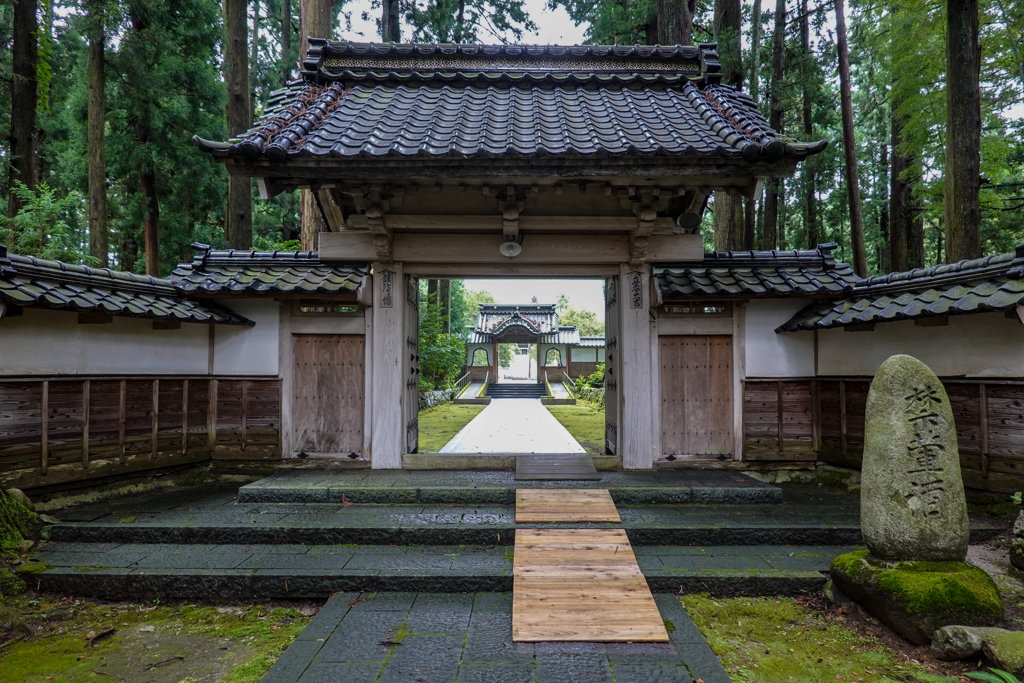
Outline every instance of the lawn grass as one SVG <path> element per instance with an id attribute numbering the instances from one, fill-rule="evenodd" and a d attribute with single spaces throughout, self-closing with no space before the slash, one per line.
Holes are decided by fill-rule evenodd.
<path id="1" fill-rule="evenodd" d="M 894 651 L 879 644 L 875 639 L 862 636 L 824 614 L 815 611 L 793 599 L 779 597 L 716 599 L 705 595 L 681 595 L 680 600 L 728 672 L 736 683 L 820 683 L 824 681 L 842 681 L 846 683 L 904 683 L 910 681 L 925 683 L 956 683 L 960 677 L 936 675 L 917 664 L 902 662 Z"/>
<path id="2" fill-rule="evenodd" d="M 596 409 L 584 403 L 580 403 L 576 405 L 554 405 L 546 406 L 549 411 L 570 433 L 585 449 L 587 453 L 600 454 L 605 453 L 605 412 L 601 409 Z"/>
<path id="3" fill-rule="evenodd" d="M 436 453 L 487 406 L 481 405 L 466 405 L 446 404 L 441 406 L 420 411 L 419 416 L 419 443 L 418 452 L 423 453 Z"/>

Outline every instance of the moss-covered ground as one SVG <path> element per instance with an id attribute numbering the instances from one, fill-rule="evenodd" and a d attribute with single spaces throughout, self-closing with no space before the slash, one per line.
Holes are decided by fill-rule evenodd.
<path id="1" fill-rule="evenodd" d="M 551 413 L 589 453 L 600 454 L 605 453 L 605 414 L 603 410 L 581 402 L 576 405 L 554 405 L 546 406 Z"/>
<path id="2" fill-rule="evenodd" d="M 446 404 L 441 406 L 420 411 L 418 424 L 419 430 L 419 453 L 437 453 L 467 424 L 481 412 L 486 406 L 482 405 L 466 405 Z"/>
<path id="3" fill-rule="evenodd" d="M 833 617 L 792 598 L 742 598 L 718 599 L 700 595 L 687 595 L 680 598 L 695 623 L 736 683 L 820 683 L 824 681 L 841 681 L 845 683 L 956 683 L 960 677 L 941 670 L 930 670 L 915 661 L 884 646 L 874 638 L 862 636 Z"/>
<path id="4" fill-rule="evenodd" d="M 255 606 L 230 607 L 113 603 L 72 599 L 33 598 L 25 596 L 7 600 L 8 607 L 21 614 L 21 623 L 0 625 L 0 668 L 2 681 L 72 681 L 80 682 L 141 681 L 156 683 L 256 683 L 310 619 L 294 608 Z"/>

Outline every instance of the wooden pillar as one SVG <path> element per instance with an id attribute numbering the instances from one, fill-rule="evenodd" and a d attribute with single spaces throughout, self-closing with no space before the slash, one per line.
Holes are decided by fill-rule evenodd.
<path id="1" fill-rule="evenodd" d="M 378 262 L 373 265 L 374 274 L 373 357 L 372 370 L 374 379 L 371 412 L 371 436 L 369 452 L 372 467 L 376 469 L 401 469 L 405 438 L 403 399 L 405 391 L 405 379 L 403 373 L 406 342 L 404 325 L 405 303 L 405 288 L 402 266 L 398 263 L 383 264 Z"/>
<path id="2" fill-rule="evenodd" d="M 217 411 L 218 389 L 218 379 L 211 379 L 209 382 L 207 420 L 207 446 L 212 458 L 215 450 L 217 434 Z"/>
<path id="3" fill-rule="evenodd" d="M 151 444 L 152 446 L 151 455 L 154 460 L 156 459 L 158 450 L 158 438 L 159 420 L 158 416 L 159 406 L 159 388 L 160 380 L 154 379 L 152 387 L 152 427 Z"/>
<path id="4" fill-rule="evenodd" d="M 979 406 L 981 453 L 982 473 L 982 477 L 987 479 L 989 475 L 989 469 L 990 465 L 989 452 L 988 415 L 987 386 L 983 383 L 979 383 Z"/>
<path id="5" fill-rule="evenodd" d="M 90 380 L 83 380 L 83 402 L 82 425 L 82 460 L 83 468 L 87 469 L 89 466 L 89 433 L 90 411 L 90 394 L 91 384 Z"/>
<path id="6" fill-rule="evenodd" d="M 122 379 L 119 384 L 119 412 L 118 441 L 119 459 L 122 466 L 126 461 L 125 435 L 126 433 L 126 380 Z"/>
<path id="7" fill-rule="evenodd" d="M 48 414 L 49 410 L 48 405 L 49 381 L 43 381 L 41 384 L 41 413 L 40 417 L 41 421 L 41 439 L 40 462 L 41 474 L 45 476 L 48 472 Z"/>
<path id="8" fill-rule="evenodd" d="M 622 417 L 618 427 L 621 433 L 622 459 L 624 469 L 649 469 L 653 467 L 655 439 L 652 415 L 656 408 L 651 388 L 651 344 L 652 324 L 649 310 L 650 298 L 650 266 L 632 266 L 623 263 L 620 267 L 619 294 L 620 335 L 619 339 L 620 367 L 620 382 Z"/>
<path id="9" fill-rule="evenodd" d="M 188 403 L 189 381 L 188 379 L 183 380 L 182 397 L 182 430 L 181 441 L 182 455 L 186 455 L 187 449 L 188 419 Z"/>

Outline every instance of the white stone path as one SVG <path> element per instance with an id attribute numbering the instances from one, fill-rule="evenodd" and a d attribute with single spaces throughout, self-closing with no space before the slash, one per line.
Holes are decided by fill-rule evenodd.
<path id="1" fill-rule="evenodd" d="M 492 399 L 489 405 L 442 448 L 440 453 L 480 453 L 525 454 L 586 453 L 584 449 L 541 403 L 540 399 Z"/>

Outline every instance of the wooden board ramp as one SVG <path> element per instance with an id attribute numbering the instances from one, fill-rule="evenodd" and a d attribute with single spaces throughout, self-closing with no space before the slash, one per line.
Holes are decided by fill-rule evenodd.
<path id="1" fill-rule="evenodd" d="M 516 457 L 516 480 L 590 480 L 595 481 L 600 479 L 592 458 L 589 454 L 578 455 L 574 454 L 545 454 L 543 455 L 522 455 Z"/>
<path id="2" fill-rule="evenodd" d="M 669 636 L 645 579 L 640 570 L 625 531 L 621 529 L 517 529 L 516 534 L 513 575 L 513 640 L 517 642 L 572 641 L 603 642 L 668 642 Z"/>
<path id="3" fill-rule="evenodd" d="M 604 522 L 619 523 L 621 519 L 608 490 L 604 489 L 518 489 L 516 495 L 516 523 L 583 522 Z"/>

